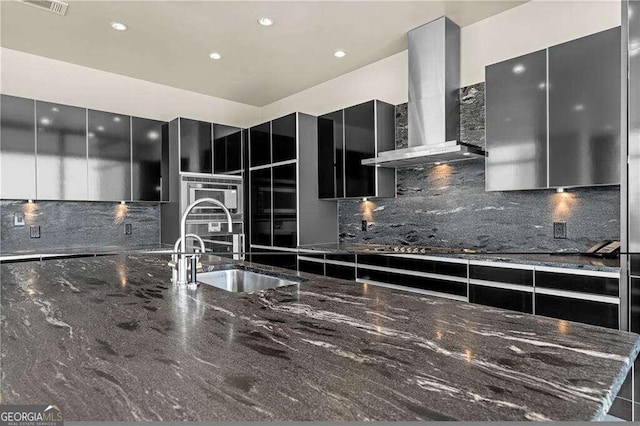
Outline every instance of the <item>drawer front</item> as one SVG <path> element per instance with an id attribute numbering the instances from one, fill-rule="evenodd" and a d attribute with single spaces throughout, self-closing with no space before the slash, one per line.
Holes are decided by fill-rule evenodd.
<path id="1" fill-rule="evenodd" d="M 304 260 L 298 259 L 298 270 L 302 272 L 310 273 L 320 275 L 324 275 L 324 263 L 319 262 L 315 262 Z"/>
<path id="2" fill-rule="evenodd" d="M 469 287 L 469 301 L 473 303 L 527 313 L 533 313 L 533 294 L 530 292 L 526 292 L 508 289 L 481 286 L 471 284 Z"/>
<path id="3" fill-rule="evenodd" d="M 261 250 L 257 253 L 256 249 L 252 249 L 251 258 L 251 262 L 294 270 L 297 270 L 297 254 L 289 252 L 271 250 Z"/>
<path id="4" fill-rule="evenodd" d="M 355 266 L 335 265 L 336 264 L 325 263 L 325 275 L 331 277 L 347 280 L 355 281 L 356 277 L 356 271 Z"/>
<path id="5" fill-rule="evenodd" d="M 631 278 L 630 305 L 630 331 L 637 333 L 640 333 L 640 278 Z"/>
<path id="6" fill-rule="evenodd" d="M 377 281 L 383 283 L 391 284 L 424 290 L 467 297 L 467 287 L 466 283 L 409 275 L 369 269 L 359 266 L 358 269 L 358 279 Z"/>
<path id="7" fill-rule="evenodd" d="M 486 281 L 511 284 L 530 286 L 533 286 L 533 270 L 493 267 L 470 264 L 469 269 L 469 275 L 471 279 L 476 279 Z"/>
<path id="8" fill-rule="evenodd" d="M 326 259 L 328 260 L 341 261 L 341 262 L 354 263 L 356 262 L 356 258 L 355 254 L 326 254 Z"/>
<path id="9" fill-rule="evenodd" d="M 631 275 L 638 276 L 640 276 L 640 255 L 631 255 L 630 258 L 630 271 Z"/>
<path id="10" fill-rule="evenodd" d="M 619 329 L 618 314 L 618 305 L 609 303 L 577 299 L 572 299 L 565 297 L 541 294 L 536 294 L 536 314 L 539 315 L 571 321 L 611 328 L 615 329 Z"/>
<path id="11" fill-rule="evenodd" d="M 371 254 L 359 255 L 357 259 L 359 264 L 363 264 L 386 267 L 404 270 L 408 270 L 450 276 L 467 278 L 467 265 L 464 263 L 456 263 L 439 261 L 435 261 L 427 259 L 422 259 L 408 258 L 397 256 L 390 256 Z"/>
<path id="12" fill-rule="evenodd" d="M 298 256 L 304 257 L 317 259 L 322 260 L 324 260 L 325 256 L 324 254 L 317 254 L 301 252 L 298 252 Z"/>
<path id="13" fill-rule="evenodd" d="M 536 271 L 535 276 L 536 287 L 540 287 L 579 292 L 611 296 L 619 296 L 619 278 L 557 273 L 542 271 Z"/>

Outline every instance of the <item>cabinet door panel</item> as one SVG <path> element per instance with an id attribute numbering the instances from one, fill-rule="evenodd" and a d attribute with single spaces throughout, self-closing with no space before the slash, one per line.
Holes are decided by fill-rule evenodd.
<path id="1" fill-rule="evenodd" d="M 296 114 L 294 113 L 272 121 L 272 125 L 271 129 L 272 133 L 272 162 L 275 163 L 283 161 L 295 159 L 297 155 L 296 154 Z"/>
<path id="2" fill-rule="evenodd" d="M 515 290 L 491 287 L 480 286 L 471 284 L 469 287 L 469 302 L 505 309 L 528 313 L 533 313 L 533 294 L 529 292 L 524 292 Z"/>
<path id="3" fill-rule="evenodd" d="M 618 305 L 600 302 L 576 299 L 571 299 L 564 297 L 542 294 L 536 294 L 535 298 L 536 308 L 536 314 L 571 321 L 611 328 L 618 329 Z"/>
<path id="4" fill-rule="evenodd" d="M 375 168 L 361 165 L 361 160 L 375 156 L 375 126 L 374 103 L 373 101 L 351 107 L 344 110 L 345 142 L 345 163 L 346 197 L 363 197 L 375 195 Z"/>
<path id="5" fill-rule="evenodd" d="M 318 117 L 318 168 L 319 198 L 338 198 L 344 196 L 344 179 L 343 181 L 344 161 L 343 110 L 335 112 Z"/>
<path id="6" fill-rule="evenodd" d="M 270 123 L 265 123 L 249 129 L 250 163 L 251 167 L 259 166 L 269 164 L 271 163 L 271 151 L 270 128 Z"/>
<path id="7" fill-rule="evenodd" d="M 130 117 L 106 112 L 88 110 L 88 191 L 90 200 L 108 201 L 131 200 L 131 150 L 130 127 Z"/>
<path id="8" fill-rule="evenodd" d="M 272 213 L 271 202 L 272 191 L 271 189 L 272 183 L 271 168 L 256 170 L 250 172 L 250 183 L 251 236 L 251 244 L 272 246 Z"/>
<path id="9" fill-rule="evenodd" d="M 310 273 L 320 275 L 324 275 L 324 263 L 308 261 L 306 260 L 298 259 L 298 270 L 302 272 Z"/>
<path id="10" fill-rule="evenodd" d="M 168 142 L 168 124 L 160 121 L 132 117 L 132 164 L 133 200 L 146 201 L 160 201 L 163 194 L 162 163 L 163 144 Z"/>
<path id="11" fill-rule="evenodd" d="M 234 171 L 242 170 L 242 131 L 240 128 L 218 124 L 214 124 L 214 173 L 224 173 Z"/>
<path id="12" fill-rule="evenodd" d="M 586 185 L 620 184 L 620 136 L 621 80 L 620 27 L 609 30 L 549 48 L 549 183 L 551 187 Z"/>
<path id="13" fill-rule="evenodd" d="M 212 173 L 212 126 L 210 123 L 187 119 L 180 118 L 180 145 L 181 167 L 181 172 L 208 173 Z"/>
<path id="14" fill-rule="evenodd" d="M 0 171 L 2 184 L 0 197 L 4 199 L 36 199 L 36 168 L 35 145 L 35 106 L 33 100 L 5 95 L 1 95 L 0 138 L 2 142 L 0 146 Z"/>
<path id="15" fill-rule="evenodd" d="M 280 247 L 297 247 L 297 199 L 296 192 L 297 170 L 296 164 L 290 164 L 286 165 L 273 167 L 273 245 Z"/>
<path id="16" fill-rule="evenodd" d="M 36 105 L 37 127 L 37 191 L 39 199 L 62 200 L 86 200 L 88 196 L 87 175 L 87 109 L 38 101 Z"/>
<path id="17" fill-rule="evenodd" d="M 546 51 L 543 50 L 486 67 L 486 147 L 488 154 L 486 161 L 486 190 L 493 191 L 547 188 L 547 116 Z"/>

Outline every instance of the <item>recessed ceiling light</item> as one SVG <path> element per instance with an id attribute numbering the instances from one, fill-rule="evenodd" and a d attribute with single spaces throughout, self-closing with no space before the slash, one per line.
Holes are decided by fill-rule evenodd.
<path id="1" fill-rule="evenodd" d="M 341 58 L 345 56 L 346 54 L 346 52 L 342 50 L 337 50 L 334 52 L 334 56 L 338 58 Z"/>
<path id="2" fill-rule="evenodd" d="M 215 52 L 213 52 L 209 54 L 209 56 L 211 59 L 218 60 L 222 58 L 222 57 L 219 53 Z"/>
<path id="3" fill-rule="evenodd" d="M 42 125 L 47 125 L 51 124 L 51 119 L 47 117 L 42 117 L 40 121 Z"/>
<path id="4" fill-rule="evenodd" d="M 118 22 L 111 22 L 111 24 L 110 24 L 113 29 L 119 31 L 125 31 L 129 28 L 128 27 L 126 24 Z"/>
<path id="5" fill-rule="evenodd" d="M 122 119 L 118 116 L 114 116 L 116 117 L 113 117 L 113 121 L 116 122 L 120 122 L 121 120 Z"/>
<path id="6" fill-rule="evenodd" d="M 264 16 L 266 17 L 259 17 L 257 21 L 260 25 L 265 26 L 272 26 L 275 22 L 273 18 L 268 17 Z"/>
<path id="7" fill-rule="evenodd" d="M 159 132 L 155 131 L 150 131 L 147 133 L 147 137 L 151 140 L 157 140 L 161 137 L 160 136 Z"/>
<path id="8" fill-rule="evenodd" d="M 56 113 L 59 112 L 59 108 L 57 107 L 53 107 L 52 106 L 51 111 Z"/>
<path id="9" fill-rule="evenodd" d="M 105 130 L 104 126 L 99 126 L 98 125 L 97 130 L 101 132 Z"/>

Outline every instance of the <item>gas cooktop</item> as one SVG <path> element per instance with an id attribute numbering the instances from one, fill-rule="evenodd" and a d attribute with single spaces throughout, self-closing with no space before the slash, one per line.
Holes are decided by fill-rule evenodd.
<path id="1" fill-rule="evenodd" d="M 426 247 L 422 246 L 394 245 L 368 245 L 360 245 L 359 248 L 363 251 L 367 252 L 400 253 L 427 254 L 431 253 L 436 254 L 442 253 L 447 254 L 453 253 L 462 254 L 472 254 L 477 252 L 471 249 L 452 248 L 444 247 Z"/>

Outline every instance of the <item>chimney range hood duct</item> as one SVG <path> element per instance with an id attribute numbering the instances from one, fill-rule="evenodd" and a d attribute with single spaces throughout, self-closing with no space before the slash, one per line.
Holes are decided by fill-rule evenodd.
<path id="1" fill-rule="evenodd" d="M 459 85 L 460 63 L 460 28 L 445 16 L 412 30 L 408 34 L 409 77 L 408 116 L 408 147 L 378 153 L 378 157 L 362 160 L 362 164 L 381 167 L 403 167 L 422 164 L 463 160 L 486 155 L 480 147 L 459 142 Z"/>

